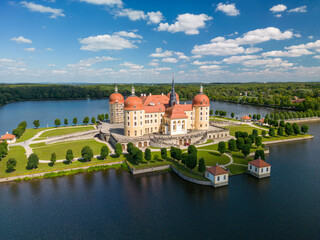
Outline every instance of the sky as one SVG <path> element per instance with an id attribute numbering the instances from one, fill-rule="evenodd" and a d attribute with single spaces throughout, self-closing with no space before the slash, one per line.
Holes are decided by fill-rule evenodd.
<path id="1" fill-rule="evenodd" d="M 296 0 L 284 1 L 239 0 L 227 1 L 197 0 L 199 1 L 171 0 L 151 1 L 147 0 L 28 0 L 22 1 L 0 0 L 0 83 L 166 83 L 170 82 L 173 72 L 177 83 L 198 82 L 243 82 L 320 81 L 320 1 L 311 0 L 307 1 Z"/>

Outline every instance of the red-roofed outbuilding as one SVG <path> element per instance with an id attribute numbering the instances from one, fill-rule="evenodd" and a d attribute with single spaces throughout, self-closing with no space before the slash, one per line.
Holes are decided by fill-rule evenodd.
<path id="1" fill-rule="evenodd" d="M 255 160 L 254 160 L 248 163 L 248 173 L 258 178 L 270 177 L 271 169 L 271 165 L 260 158 Z"/>
<path id="2" fill-rule="evenodd" d="M 212 185 L 212 186 L 217 187 L 228 185 L 228 172 L 224 169 L 218 165 L 217 165 L 215 166 L 214 166 L 207 168 L 205 173 L 205 177 L 211 181 Z"/>

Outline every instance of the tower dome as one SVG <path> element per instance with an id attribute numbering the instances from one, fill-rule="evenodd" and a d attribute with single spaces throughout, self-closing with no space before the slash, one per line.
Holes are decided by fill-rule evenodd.
<path id="1" fill-rule="evenodd" d="M 124 96 L 123 98 L 122 94 L 118 93 L 118 89 L 116 85 L 115 90 L 115 92 L 114 93 L 110 95 L 109 99 L 109 103 L 113 104 L 116 103 L 124 103 Z"/>
<path id="2" fill-rule="evenodd" d="M 133 86 L 132 85 L 131 96 L 127 97 L 125 101 L 124 102 L 124 110 L 138 110 L 143 108 L 142 100 L 139 97 L 135 96 L 135 90 Z"/>
<path id="3" fill-rule="evenodd" d="M 210 106 L 210 102 L 208 97 L 203 93 L 203 88 L 201 84 L 200 88 L 200 92 L 194 97 L 192 101 L 192 105 L 198 107 L 205 107 Z"/>

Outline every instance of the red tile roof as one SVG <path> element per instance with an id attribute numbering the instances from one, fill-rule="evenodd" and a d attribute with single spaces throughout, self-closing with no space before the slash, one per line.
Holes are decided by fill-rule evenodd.
<path id="1" fill-rule="evenodd" d="M 143 106 L 143 108 L 145 111 L 145 113 L 150 113 L 161 112 L 165 112 L 165 106 L 162 104 L 156 104 L 158 105 L 150 106 Z"/>
<path id="2" fill-rule="evenodd" d="M 187 116 L 184 111 L 185 111 L 183 106 L 185 105 L 175 104 L 174 106 L 167 108 L 165 113 L 165 117 L 172 119 L 182 119 L 187 118 Z"/>
<path id="3" fill-rule="evenodd" d="M 259 168 L 263 167 L 267 167 L 272 166 L 260 158 L 255 160 L 254 160 L 248 163 L 249 164 L 253 165 L 254 166 Z"/>
<path id="4" fill-rule="evenodd" d="M 264 123 L 264 117 L 263 119 L 257 120 L 257 122 L 262 123 Z"/>
<path id="5" fill-rule="evenodd" d="M 192 105 L 198 107 L 205 107 L 210 106 L 210 102 L 209 98 L 204 94 L 200 93 L 198 94 L 194 97 L 192 101 Z"/>
<path id="6" fill-rule="evenodd" d="M 6 134 L 1 136 L 0 140 L 11 140 L 15 138 L 15 135 L 14 135 L 7 133 Z"/>
<path id="7" fill-rule="evenodd" d="M 208 168 L 205 170 L 212 174 L 215 175 L 219 175 L 228 174 L 228 172 L 221 167 L 217 165 L 218 166 L 213 166 L 209 168 Z"/>
<path id="8" fill-rule="evenodd" d="M 153 103 L 155 105 L 159 104 L 157 103 L 164 104 L 168 104 L 170 99 L 165 95 L 149 95 L 147 96 L 141 96 L 140 99 L 142 100 L 142 104 L 146 106 L 147 106 Z"/>
<path id="9" fill-rule="evenodd" d="M 246 115 L 246 116 L 241 117 L 241 119 L 246 120 L 251 120 L 251 118 L 250 117 Z"/>

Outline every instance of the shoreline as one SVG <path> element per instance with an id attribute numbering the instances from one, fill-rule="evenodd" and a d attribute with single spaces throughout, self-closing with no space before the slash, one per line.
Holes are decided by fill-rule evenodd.
<path id="1" fill-rule="evenodd" d="M 45 177 L 43 175 L 57 173 L 55 174 L 61 173 L 65 173 L 73 171 L 76 171 L 83 172 L 78 170 L 83 170 L 85 171 L 91 169 L 89 168 L 102 167 L 117 165 L 123 164 L 126 161 L 116 161 L 118 162 L 113 162 L 98 164 L 88 166 L 80 167 L 65 169 L 61 170 L 49 171 L 38 173 L 29 174 L 23 175 L 14 176 L 10 177 L 0 178 L 0 183 L 3 183 L 15 181 L 21 181 L 34 179 L 39 178 Z"/>
<path id="2" fill-rule="evenodd" d="M 284 143 L 291 142 L 300 141 L 312 139 L 315 137 L 312 135 L 310 136 L 305 137 L 293 138 L 285 139 L 281 140 L 269 141 L 263 142 L 264 145 L 268 145 L 275 144 Z"/>

